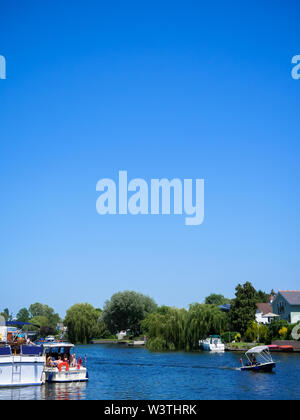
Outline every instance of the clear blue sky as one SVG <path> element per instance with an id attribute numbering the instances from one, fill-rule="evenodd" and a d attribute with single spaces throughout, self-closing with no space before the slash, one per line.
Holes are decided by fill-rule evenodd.
<path id="1" fill-rule="evenodd" d="M 300 140 L 299 127 L 300 82 L 291 78 L 291 58 L 300 52 L 299 1 L 201 1 L 127 2 L 33 0 L 2 2 L 0 21 L 0 53 L 7 59 L 7 80 L 0 80 L 0 179 L 1 195 L 0 218 L 0 279 L 1 285 L 0 308 L 8 307 L 14 312 L 37 301 L 51 305 L 62 315 L 73 303 L 88 302 L 99 308 L 116 291 L 129 289 L 148 294 L 159 303 L 182 307 L 203 299 L 213 291 L 231 297 L 238 282 L 251 281 L 259 289 L 299 289 Z M 186 227 L 182 216 L 99 216 L 96 212 L 96 183 L 101 178 L 115 178 L 121 169 L 127 170 L 129 178 L 205 178 L 205 223 L 197 227 Z"/>

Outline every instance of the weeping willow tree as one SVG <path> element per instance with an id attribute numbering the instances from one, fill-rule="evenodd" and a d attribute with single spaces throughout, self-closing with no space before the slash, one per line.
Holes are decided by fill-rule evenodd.
<path id="1" fill-rule="evenodd" d="M 162 306 L 155 312 L 147 316 L 145 320 L 143 320 L 141 324 L 143 332 L 147 335 L 147 348 L 152 351 L 163 351 L 168 350 L 183 349 L 185 345 L 184 339 L 185 335 L 186 321 L 187 311 L 183 309 L 178 309 L 170 307 Z"/>
<path id="2" fill-rule="evenodd" d="M 218 334 L 222 334 L 228 327 L 228 318 L 226 314 L 220 310 L 218 306 L 214 305 L 200 304 L 196 303 L 191 305 L 188 312 L 186 334 L 186 350 L 191 350 L 195 349 L 199 347 L 199 340 L 207 338 L 209 335 Z"/>
<path id="3" fill-rule="evenodd" d="M 85 344 L 89 343 L 92 338 L 104 337 L 107 332 L 106 328 L 104 324 L 101 319 L 101 309 L 95 309 L 93 306 L 86 303 L 81 304 L 77 304 L 68 309 L 64 323 L 68 330 L 68 334 L 69 340 L 73 343 L 80 343 Z"/>
<path id="4" fill-rule="evenodd" d="M 142 323 L 142 328 L 147 337 L 147 348 L 152 351 L 179 350 L 184 350 L 189 351 L 199 347 L 199 340 L 205 338 L 211 334 L 221 334 L 226 330 L 228 322 L 227 317 L 217 306 L 211 305 L 206 305 L 194 304 L 190 306 L 189 310 L 173 308 L 164 306 L 160 308 L 155 312 L 149 315 Z"/>

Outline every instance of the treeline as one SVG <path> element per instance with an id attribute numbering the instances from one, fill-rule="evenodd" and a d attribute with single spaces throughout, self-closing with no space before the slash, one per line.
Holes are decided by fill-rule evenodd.
<path id="1" fill-rule="evenodd" d="M 71 342 L 88 344 L 93 338 L 116 338 L 116 334 L 123 330 L 128 331 L 130 338 L 146 336 L 148 349 L 152 351 L 179 350 L 189 351 L 199 348 L 199 340 L 215 334 L 222 336 L 225 342 L 242 341 L 268 343 L 275 339 L 289 339 L 293 327 L 286 322 L 280 320 L 272 322 L 270 326 L 258 325 L 255 319 L 257 308 L 257 303 L 267 303 L 271 295 L 255 289 L 249 281 L 243 285 L 237 285 L 235 299 L 228 299 L 222 295 L 212 294 L 206 298 L 204 304 L 196 303 L 191 304 L 188 309 L 181 309 L 165 306 L 158 306 L 152 298 L 133 291 L 127 291 L 116 293 L 105 304 L 103 310 L 94 307 L 87 303 L 79 303 L 68 309 L 63 323 L 67 329 L 68 338 Z M 17 315 L 17 320 L 34 324 L 40 326 L 40 335 L 54 334 L 57 323 L 61 321 L 58 314 L 49 306 L 36 303 L 28 308 L 21 309 Z M 12 317 L 7 309 L 2 314 L 7 319 Z M 272 290 L 271 294 L 276 294 Z"/>
<path id="2" fill-rule="evenodd" d="M 55 313 L 54 309 L 46 305 L 39 303 L 33 303 L 29 308 L 23 307 L 25 308 L 20 309 L 16 316 L 11 313 L 7 307 L 0 315 L 7 321 L 12 321 L 14 320 L 18 322 L 31 323 L 32 327 L 27 328 L 30 330 L 38 330 L 39 334 L 43 337 L 51 334 L 56 334 L 56 328 L 58 324 L 62 321 L 58 313 Z"/>

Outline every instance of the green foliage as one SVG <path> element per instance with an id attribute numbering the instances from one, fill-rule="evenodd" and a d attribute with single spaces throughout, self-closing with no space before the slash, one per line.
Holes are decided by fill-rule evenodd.
<path id="1" fill-rule="evenodd" d="M 104 325 L 101 319 L 101 311 L 95 308 L 87 303 L 77 304 L 68 309 L 64 323 L 68 330 L 68 337 L 72 343 L 80 343 L 85 344 L 89 343 L 92 338 L 100 337 L 106 330 Z"/>
<path id="2" fill-rule="evenodd" d="M 228 343 L 230 343 L 234 341 L 237 341 L 237 336 L 239 335 L 240 340 L 242 338 L 238 332 L 233 332 L 227 331 L 221 335 L 222 341 L 227 344 Z"/>
<path id="3" fill-rule="evenodd" d="M 219 294 L 210 294 L 205 300 L 205 304 L 214 305 L 219 305 L 217 306 L 228 304 L 232 301 L 231 300 L 224 297 L 223 295 Z"/>
<path id="4" fill-rule="evenodd" d="M 56 313 L 55 313 L 54 309 L 46 305 L 39 303 L 34 303 L 36 304 L 32 304 L 29 308 L 29 311 L 31 319 L 37 317 L 46 317 L 48 320 L 48 326 L 52 326 L 54 329 L 61 320 L 58 314 Z"/>
<path id="5" fill-rule="evenodd" d="M 288 322 L 284 320 L 276 319 L 271 322 L 268 328 L 268 336 L 269 342 L 270 342 L 283 339 L 280 335 L 280 330 L 282 330 L 282 328 L 286 328 L 288 331 L 290 326 Z"/>
<path id="6" fill-rule="evenodd" d="M 30 318 L 30 314 L 28 309 L 27 308 L 23 308 L 18 312 L 16 317 L 18 322 L 29 322 Z"/>
<path id="7" fill-rule="evenodd" d="M 34 331 L 38 330 L 39 334 L 41 333 L 41 329 L 45 327 L 49 327 L 49 321 L 47 317 L 43 316 L 37 316 L 33 318 L 30 321 L 33 325 L 29 327 L 29 330 Z"/>
<path id="8" fill-rule="evenodd" d="M 13 316 L 10 313 L 8 308 L 5 308 L 3 312 L 0 314 L 3 318 L 4 316 L 5 321 L 11 321 Z"/>
<path id="9" fill-rule="evenodd" d="M 256 303 L 269 303 L 270 298 L 270 294 L 264 292 L 260 290 L 256 292 L 256 298 L 255 296 Z"/>
<path id="10" fill-rule="evenodd" d="M 55 336 L 57 332 L 53 327 L 45 326 L 44 326 L 40 328 L 40 335 L 43 339 L 44 338 L 50 335 L 53 336 Z"/>
<path id="11" fill-rule="evenodd" d="M 230 313 L 231 328 L 238 331 L 244 336 L 250 322 L 255 320 L 256 310 L 257 310 L 256 301 L 257 293 L 255 289 L 250 282 L 248 282 L 243 285 L 238 285 L 236 289 L 236 298 L 232 302 Z"/>
<path id="12" fill-rule="evenodd" d="M 199 340 L 205 338 L 209 335 L 222 333 L 228 326 L 228 322 L 226 314 L 220 310 L 217 306 L 209 305 L 194 304 L 190 306 L 189 310 L 173 308 L 164 306 L 160 308 L 155 312 L 149 315 L 142 323 L 142 328 L 147 337 L 147 348 L 152 351 L 175 350 L 185 350 L 187 351 L 199 348 Z"/>
<path id="13" fill-rule="evenodd" d="M 130 330 L 135 337 L 141 333 L 141 321 L 145 319 L 147 315 L 153 312 L 157 309 L 157 306 L 153 299 L 142 294 L 132 291 L 125 291 L 114 294 L 109 301 L 106 301 L 102 316 L 102 319 L 111 333 L 115 334 L 122 330 Z"/>
<path id="14" fill-rule="evenodd" d="M 247 341 L 251 342 L 266 343 L 268 339 L 268 329 L 265 325 L 261 325 L 254 321 L 253 321 L 251 322 L 250 322 L 245 334 Z"/>

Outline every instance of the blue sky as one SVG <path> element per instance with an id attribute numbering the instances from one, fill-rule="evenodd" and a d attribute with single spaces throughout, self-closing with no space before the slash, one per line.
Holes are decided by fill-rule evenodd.
<path id="1" fill-rule="evenodd" d="M 14 312 L 37 301 L 52 305 L 62 316 L 73 303 L 88 302 L 99 308 L 116 291 L 128 289 L 150 294 L 158 303 L 182 307 L 203 299 L 213 291 L 232 298 L 236 284 L 247 281 L 262 289 L 299 289 L 299 180 L 299 119 L 300 81 L 291 79 L 292 57 L 300 52 L 299 1 L 272 1 L 160 2 L 38 1 L 9 1 L 2 5 L 0 20 L 0 52 L 7 60 L 7 80 L 0 80 L 0 178 L 1 196 L 0 219 L 0 277 L 1 287 L 0 310 L 7 306 Z M 205 178 L 205 223 L 196 227 L 185 226 L 183 216 L 99 216 L 96 212 L 96 182 L 102 178 L 117 178 L 119 170 L 127 170 L 129 178 Z"/>

